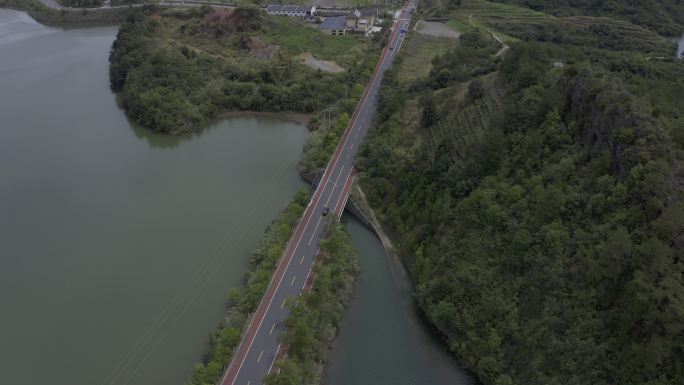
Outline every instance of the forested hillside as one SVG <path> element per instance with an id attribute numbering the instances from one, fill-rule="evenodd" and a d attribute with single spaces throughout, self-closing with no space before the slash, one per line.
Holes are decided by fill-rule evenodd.
<path id="1" fill-rule="evenodd" d="M 684 63 L 673 59 L 652 61 L 642 53 L 659 49 L 657 40 L 628 50 L 565 29 L 563 41 L 546 41 L 530 33 L 510 40 L 511 49 L 497 58 L 500 46 L 483 29 L 473 28 L 447 53 L 434 58 L 429 76 L 409 83 L 400 80 L 401 64 L 387 73 L 382 93 L 381 109 L 358 162 L 364 190 L 398 244 L 414 279 L 417 298 L 428 319 L 444 332 L 460 362 L 475 373 L 484 385 L 625 384 L 671 385 L 684 383 L 684 188 Z M 518 23 L 519 32 L 537 29 L 534 25 Z M 624 47 L 640 36 L 625 36 Z"/>

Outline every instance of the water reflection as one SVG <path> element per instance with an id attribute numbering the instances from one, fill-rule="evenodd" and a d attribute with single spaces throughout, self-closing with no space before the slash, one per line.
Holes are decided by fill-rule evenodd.
<path id="1" fill-rule="evenodd" d="M 326 370 L 324 384 L 329 385 L 374 385 L 378 384 L 399 385 L 470 385 L 475 382 L 464 370 L 460 369 L 455 358 L 447 352 L 446 345 L 434 331 L 427 325 L 415 303 L 412 285 L 405 269 L 397 259 L 387 255 L 376 237 L 353 217 L 349 216 L 344 219 L 358 253 L 362 271 L 354 289 L 354 297 L 344 315 L 340 333 L 335 342 L 330 364 Z"/>

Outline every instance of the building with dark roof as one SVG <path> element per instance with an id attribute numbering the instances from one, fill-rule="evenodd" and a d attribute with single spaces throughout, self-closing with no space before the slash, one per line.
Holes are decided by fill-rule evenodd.
<path id="1" fill-rule="evenodd" d="M 346 24 L 346 16 L 337 16 L 333 17 L 328 17 L 320 24 L 319 28 L 325 33 L 335 36 L 345 35 L 347 29 Z"/>

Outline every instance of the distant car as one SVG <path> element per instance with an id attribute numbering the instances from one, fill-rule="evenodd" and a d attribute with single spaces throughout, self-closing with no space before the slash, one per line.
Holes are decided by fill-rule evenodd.
<path id="1" fill-rule="evenodd" d="M 393 50 L 393 46 L 390 46 L 389 49 L 392 50 Z"/>
<path id="2" fill-rule="evenodd" d="M 401 29 L 401 33 L 407 33 L 407 30 L 405 29 Z"/>
<path id="3" fill-rule="evenodd" d="M 322 214 L 323 216 L 327 216 L 329 213 L 329 207 L 325 206 L 327 207 L 324 207 Z"/>

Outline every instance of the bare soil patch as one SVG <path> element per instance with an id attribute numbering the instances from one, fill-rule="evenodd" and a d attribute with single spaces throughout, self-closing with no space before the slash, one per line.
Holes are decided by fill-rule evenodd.
<path id="1" fill-rule="evenodd" d="M 454 39 L 458 39 L 462 33 L 454 30 L 445 24 L 438 22 L 428 22 L 421 20 L 417 24 L 416 29 L 418 33 L 431 36 L 449 38 Z"/>
<path id="2" fill-rule="evenodd" d="M 345 72 L 345 69 L 336 63 L 332 61 L 325 61 L 317 59 L 309 52 L 305 52 L 296 56 L 302 63 L 312 68 L 326 72 L 335 73 Z"/>

